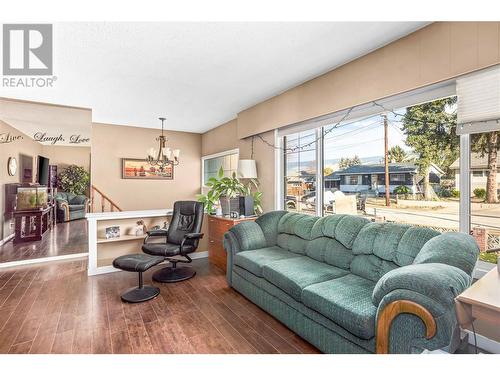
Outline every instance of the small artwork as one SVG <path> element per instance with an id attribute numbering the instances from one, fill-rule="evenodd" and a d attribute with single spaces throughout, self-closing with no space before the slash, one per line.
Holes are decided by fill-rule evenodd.
<path id="1" fill-rule="evenodd" d="M 120 236 L 120 227 L 118 226 L 113 226 L 111 227 L 107 227 L 105 230 L 105 237 L 106 239 L 119 238 Z"/>
<path id="2" fill-rule="evenodd" d="M 122 161 L 122 179 L 142 179 L 146 180 L 155 179 L 160 179 L 173 180 L 173 165 L 167 165 L 162 172 L 158 166 L 150 165 L 147 160 L 141 159 L 127 159 L 123 158 Z"/>

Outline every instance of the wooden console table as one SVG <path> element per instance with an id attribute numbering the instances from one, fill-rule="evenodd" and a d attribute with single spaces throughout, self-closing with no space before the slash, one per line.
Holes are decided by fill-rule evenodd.
<path id="1" fill-rule="evenodd" d="M 257 216 L 235 219 L 212 215 L 208 215 L 209 233 L 209 239 L 208 254 L 209 262 L 214 264 L 226 272 L 226 253 L 223 247 L 223 239 L 224 233 L 228 231 L 232 227 L 244 221 L 254 221 L 257 217 Z"/>
<path id="2" fill-rule="evenodd" d="M 13 212 L 13 214 L 15 225 L 15 231 L 14 244 L 42 240 L 43 236 L 53 225 L 53 213 L 54 213 L 52 205 L 43 208 L 27 210 L 17 210 Z"/>
<path id="3" fill-rule="evenodd" d="M 455 298 L 455 304 L 458 321 L 462 329 L 471 329 L 471 324 L 477 319 L 486 321 L 496 326 L 500 325 L 500 275 L 496 266 L 484 276 L 478 280 L 469 288 Z"/>

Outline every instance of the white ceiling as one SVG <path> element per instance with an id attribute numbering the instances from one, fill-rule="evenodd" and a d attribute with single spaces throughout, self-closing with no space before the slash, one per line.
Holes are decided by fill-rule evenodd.
<path id="1" fill-rule="evenodd" d="M 158 116 L 166 115 L 168 129 L 195 132 L 204 132 L 233 118 L 240 111 L 404 36 L 426 25 L 426 22 L 332 22 L 326 23 L 54 23 L 54 75 L 58 77 L 53 89 L 34 88 L 0 89 L 0 96 L 91 108 L 94 122 L 159 128 Z"/>

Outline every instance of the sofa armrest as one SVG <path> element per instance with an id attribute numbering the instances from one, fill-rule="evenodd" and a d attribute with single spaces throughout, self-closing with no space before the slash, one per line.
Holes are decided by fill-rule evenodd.
<path id="1" fill-rule="evenodd" d="M 69 205 L 68 201 L 64 199 L 60 198 L 56 199 L 56 207 L 58 212 L 57 214 L 58 220 L 69 221 L 70 217 L 69 210 Z"/>
<path id="2" fill-rule="evenodd" d="M 244 221 L 230 228 L 229 232 L 233 234 L 236 241 L 235 245 L 237 245 L 232 249 L 236 252 L 248 250 L 252 250 L 261 248 L 266 247 L 266 239 L 260 225 L 255 222 L 251 221 Z"/>
<path id="3" fill-rule="evenodd" d="M 234 257 L 239 251 L 251 250 L 266 247 L 266 239 L 260 225 L 255 222 L 249 221 L 245 221 L 231 228 L 224 234 L 223 245 L 227 255 L 226 272 L 226 276 L 229 287 L 232 285 L 232 274 L 234 261 Z"/>
<path id="4" fill-rule="evenodd" d="M 372 295 L 372 301 L 377 308 L 377 352 L 410 353 L 427 348 L 431 350 L 450 346 L 453 338 L 458 332 L 453 299 L 470 285 L 471 277 L 460 269 L 444 264 L 432 263 L 405 266 L 388 272 L 377 282 Z"/>

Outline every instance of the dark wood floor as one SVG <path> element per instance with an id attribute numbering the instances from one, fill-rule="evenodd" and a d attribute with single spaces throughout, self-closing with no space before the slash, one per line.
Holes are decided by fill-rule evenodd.
<path id="1" fill-rule="evenodd" d="M 198 274 L 191 280 L 173 284 L 154 284 L 160 287 L 162 293 L 156 299 L 140 304 L 127 304 L 120 302 L 120 292 L 136 284 L 136 274 L 121 272 L 91 277 L 86 276 L 86 261 L 78 260 L 0 270 L 0 353 L 318 353 L 316 349 L 245 298 L 227 286 L 223 272 L 203 259 L 192 262 Z M 151 284 L 151 270 L 145 274 L 145 280 Z"/>
<path id="2" fill-rule="evenodd" d="M 12 240 L 0 246 L 0 263 L 64 255 L 83 253 L 88 253 L 88 242 L 87 221 L 83 219 L 64 223 L 59 223 L 51 230 L 47 233 L 41 241 L 37 241 L 19 244 L 14 245 Z"/>

